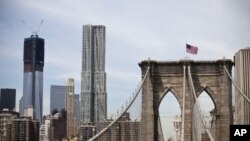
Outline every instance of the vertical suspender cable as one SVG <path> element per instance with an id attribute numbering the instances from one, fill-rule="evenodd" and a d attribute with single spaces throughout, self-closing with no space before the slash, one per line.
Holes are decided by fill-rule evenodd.
<path id="1" fill-rule="evenodd" d="M 194 87 L 192 78 L 190 68 L 190 66 L 188 66 L 188 76 L 191 86 L 195 101 L 196 103 L 197 101 L 197 105 L 198 107 L 199 105 L 197 99 L 197 97 Z M 203 117 L 199 108 L 199 106 L 198 109 L 202 122 L 205 129 L 209 137 L 210 141 L 214 141 L 213 137 L 212 137 L 211 133 L 206 127 L 206 125 L 204 117 Z"/>
<path id="2" fill-rule="evenodd" d="M 185 87 L 186 81 L 186 67 L 184 63 L 183 68 L 183 97 L 182 112 L 182 120 L 181 124 L 182 122 L 181 127 L 182 125 L 181 130 L 182 128 L 181 133 L 181 138 L 182 136 L 181 141 L 184 141 L 184 127 L 185 123 L 184 125 L 185 119 L 185 115 L 184 117 L 185 113 L 185 89 L 186 85 Z"/>

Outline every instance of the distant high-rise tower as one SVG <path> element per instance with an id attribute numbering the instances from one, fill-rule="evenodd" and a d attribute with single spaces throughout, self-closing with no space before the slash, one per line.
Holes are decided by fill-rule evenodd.
<path id="1" fill-rule="evenodd" d="M 84 25 L 83 27 L 82 60 L 81 86 L 81 123 L 90 123 L 95 124 L 106 119 L 107 115 L 107 102 L 106 83 L 105 60 L 105 26 L 101 25 L 94 26 L 90 25 Z"/>
<path id="2" fill-rule="evenodd" d="M 16 89 L 0 89 L 0 110 L 7 109 L 11 111 L 13 111 L 15 109 L 16 95 Z"/>
<path id="3" fill-rule="evenodd" d="M 80 125 L 80 107 L 79 94 L 74 94 L 74 109 L 76 121 L 76 127 L 79 127 Z"/>
<path id="4" fill-rule="evenodd" d="M 76 121 L 75 106 L 74 99 L 74 79 L 70 78 L 67 83 L 66 88 L 66 103 L 67 119 L 67 137 L 74 136 L 76 136 L 77 132 Z"/>
<path id="5" fill-rule="evenodd" d="M 33 111 L 32 115 L 34 119 L 36 119 L 40 122 L 42 118 L 43 104 L 43 77 L 44 57 L 44 39 L 40 38 L 35 34 L 28 38 L 25 38 L 24 43 L 24 52 L 23 56 L 24 66 L 23 87 L 23 95 L 20 102 L 20 114 L 23 115 L 27 115 L 28 111 Z"/>
<path id="6" fill-rule="evenodd" d="M 53 110 L 56 109 L 59 111 L 62 109 L 65 109 L 66 110 L 65 104 L 66 96 L 66 86 L 55 85 L 51 85 L 50 90 L 50 112 L 51 114 Z"/>
<path id="7" fill-rule="evenodd" d="M 235 55 L 235 73 L 236 83 L 243 93 L 246 94 L 247 97 L 250 98 L 250 66 L 249 68 L 250 60 L 250 47 L 248 48 L 242 49 L 238 51 Z M 236 124 L 250 124 L 250 104 L 244 98 L 236 88 L 235 90 L 235 104 L 236 120 Z"/>

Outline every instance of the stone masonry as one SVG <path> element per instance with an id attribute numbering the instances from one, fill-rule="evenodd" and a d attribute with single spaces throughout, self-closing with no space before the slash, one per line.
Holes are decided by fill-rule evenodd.
<path id="1" fill-rule="evenodd" d="M 214 103 L 215 107 L 216 116 L 215 123 L 215 141 L 229 141 L 230 125 L 233 121 L 232 112 L 232 89 L 231 82 L 224 69 L 224 64 L 231 74 L 233 62 L 227 58 L 222 60 L 202 61 L 187 60 L 173 61 L 143 61 L 139 63 L 142 73 L 143 78 L 148 66 L 150 66 L 150 71 L 143 85 L 142 90 L 142 103 L 141 126 L 141 136 L 143 141 L 158 141 L 158 121 L 159 115 L 158 111 L 161 101 L 166 94 L 171 91 L 178 101 L 182 111 L 184 110 L 184 141 L 192 141 L 192 115 L 194 102 L 194 98 L 191 92 L 191 85 L 189 84 L 188 71 L 187 67 L 190 67 L 195 90 L 198 97 L 205 90 L 211 98 Z M 185 84 L 185 110 L 183 107 L 183 86 Z M 184 71 L 186 76 L 185 83 L 184 84 Z"/>

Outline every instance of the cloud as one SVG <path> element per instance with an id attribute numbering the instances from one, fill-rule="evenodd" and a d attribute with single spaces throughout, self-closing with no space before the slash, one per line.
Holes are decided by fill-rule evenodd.
<path id="1" fill-rule="evenodd" d="M 249 1 L 245 0 L 241 0 L 238 2 L 224 0 L 220 1 L 215 0 L 203 1 L 193 0 L 184 2 L 179 0 L 173 1 L 114 1 L 110 0 L 104 1 L 99 0 L 87 1 L 78 0 L 72 1 L 61 0 L 60 2 L 56 1 L 37 1 L 29 0 L 23 1 L 19 0 L 14 2 L 6 0 L 0 4 L 1 15 L 0 26 L 0 32 L 1 36 L 0 41 L 0 63 L 4 64 L 7 62 L 22 64 L 23 38 L 27 36 L 27 29 L 22 25 L 17 23 L 24 19 L 34 28 L 44 18 L 44 22 L 39 35 L 45 39 L 45 50 L 44 95 L 46 100 L 44 104 L 48 107 L 49 87 L 52 83 L 56 83 L 65 84 L 67 78 L 73 76 L 76 80 L 80 87 L 81 60 L 82 24 L 102 24 L 106 26 L 106 64 L 108 97 L 110 102 L 114 102 L 117 105 L 132 93 L 137 83 L 141 80 L 138 62 L 149 58 L 157 60 L 178 60 L 186 56 L 185 47 L 186 42 L 193 44 L 199 47 L 199 53 L 195 56 L 191 56 L 192 59 L 220 59 L 224 56 L 232 59 L 234 53 L 241 48 L 249 46 L 250 26 L 249 5 Z M 108 105 L 109 110 L 116 106 Z M 15 73 L 23 73 L 19 69 Z M 16 79 L 22 79 L 22 76 Z"/>
<path id="2" fill-rule="evenodd" d="M 140 80 L 140 73 L 139 75 L 134 72 L 125 71 L 118 68 L 111 68 L 107 70 L 109 77 L 114 79 L 118 79 L 125 82 L 129 83 Z"/>

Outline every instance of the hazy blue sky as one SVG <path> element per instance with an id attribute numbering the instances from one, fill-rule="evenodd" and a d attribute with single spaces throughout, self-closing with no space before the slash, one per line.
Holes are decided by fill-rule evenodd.
<path id="1" fill-rule="evenodd" d="M 39 36 L 45 39 L 44 93 L 44 114 L 49 114 L 49 89 L 51 84 L 59 84 L 64 85 L 69 77 L 73 77 L 76 82 L 76 93 L 80 93 L 81 56 L 82 46 L 82 25 L 89 24 L 100 24 L 106 26 L 106 61 L 108 104 L 108 113 L 114 113 L 121 105 L 130 95 L 140 80 L 140 69 L 137 63 L 150 57 L 155 60 L 180 60 L 186 56 L 185 47 L 186 42 L 199 47 L 198 55 L 195 56 L 189 55 L 193 60 L 220 59 L 224 56 L 232 59 L 235 52 L 250 45 L 250 0 L 155 0 L 67 0 L 0 0 L 0 67 L 0 88 L 17 88 L 17 105 L 22 94 L 23 68 L 23 42 L 25 37 L 29 37 L 32 33 L 32 30 L 36 30 L 41 20 L 45 21 L 40 29 Z M 25 21 L 31 30 L 21 22 Z"/>

